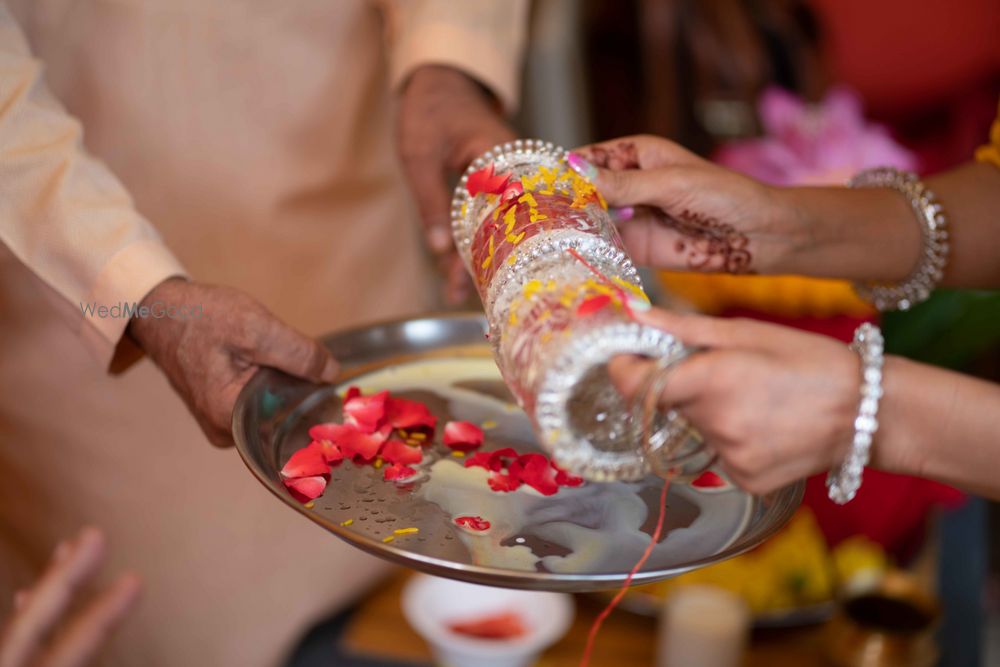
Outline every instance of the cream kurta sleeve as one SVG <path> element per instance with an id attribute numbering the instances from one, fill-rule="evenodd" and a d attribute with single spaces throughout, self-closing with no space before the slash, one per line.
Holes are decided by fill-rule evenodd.
<path id="1" fill-rule="evenodd" d="M 76 331 L 100 362 L 110 366 L 129 321 L 128 317 L 101 317 L 83 312 L 90 304 L 110 306 L 140 301 L 159 281 L 185 272 L 149 223 L 137 212 L 125 188 L 105 166 L 84 152 L 80 123 L 69 115 L 44 85 L 41 62 L 32 57 L 26 39 L 5 4 L 0 4 L 0 239 L 18 259 L 74 307 Z"/>
<path id="2" fill-rule="evenodd" d="M 463 71 L 490 89 L 499 99 L 507 113 L 514 111 L 518 102 L 521 62 L 527 28 L 529 0 L 383 0 L 380 4 L 383 8 L 387 27 L 386 34 L 390 50 L 390 80 L 394 88 L 400 86 L 418 66 L 430 64 L 447 65 Z"/>

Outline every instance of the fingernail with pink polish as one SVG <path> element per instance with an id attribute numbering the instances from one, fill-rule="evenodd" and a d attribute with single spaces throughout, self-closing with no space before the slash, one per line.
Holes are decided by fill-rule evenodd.
<path id="1" fill-rule="evenodd" d="M 623 222 L 633 219 L 635 212 L 634 207 L 630 206 L 609 209 L 609 212 L 614 220 Z"/>
<path id="2" fill-rule="evenodd" d="M 598 177 L 598 172 L 596 167 L 582 156 L 577 153 L 570 152 L 567 156 L 567 162 L 571 169 L 581 176 L 590 180 L 594 180 Z"/>

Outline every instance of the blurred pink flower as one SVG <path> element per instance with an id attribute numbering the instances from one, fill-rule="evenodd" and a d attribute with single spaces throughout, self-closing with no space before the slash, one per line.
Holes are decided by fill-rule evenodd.
<path id="1" fill-rule="evenodd" d="M 832 88 L 819 104 L 811 105 L 783 89 L 771 87 L 761 95 L 758 110 L 765 134 L 762 138 L 732 142 L 723 146 L 714 157 L 718 163 L 766 182 L 778 185 L 810 185 L 843 184 L 858 171 L 869 167 L 888 166 L 910 170 L 916 169 L 916 158 L 912 153 L 894 141 L 885 127 L 865 121 L 859 96 L 851 90 L 841 87 Z"/>

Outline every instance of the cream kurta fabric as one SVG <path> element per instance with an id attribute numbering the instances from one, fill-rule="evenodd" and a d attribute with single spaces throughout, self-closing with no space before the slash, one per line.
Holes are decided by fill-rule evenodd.
<path id="1" fill-rule="evenodd" d="M 414 212 L 394 156 L 391 89 L 422 63 L 458 65 L 493 89 L 508 106 L 514 105 L 525 2 L 308 0 L 23 0 L 0 12 L 0 435 L 0 532 L 4 590 L 25 584 L 58 540 L 87 521 L 107 528 L 113 548 L 112 569 L 135 568 L 146 581 L 145 599 L 110 651 L 112 663 L 124 665 L 277 665 L 305 626 L 361 590 L 383 566 L 339 543 L 276 502 L 247 472 L 234 451 L 213 450 L 155 368 L 145 360 L 117 378 L 104 373 L 128 321 L 84 317 L 79 304 L 135 302 L 160 280 L 177 273 L 245 289 L 294 326 L 314 335 L 372 320 L 408 314 L 429 307 L 437 295 L 421 250 Z"/>

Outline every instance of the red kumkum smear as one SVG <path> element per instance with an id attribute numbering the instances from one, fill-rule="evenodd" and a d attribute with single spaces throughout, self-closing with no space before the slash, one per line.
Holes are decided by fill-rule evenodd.
<path id="1" fill-rule="evenodd" d="M 629 573 L 620 590 L 596 618 L 589 631 L 585 649 L 578 667 L 588 667 L 597 635 L 604 621 L 618 605 L 627 592 L 635 575 L 642 567 L 648 559 L 660 539 L 665 518 L 666 508 L 666 501 L 669 488 L 669 480 L 664 480 L 659 501 L 659 514 L 656 526 L 648 545 L 639 559 Z"/>
<path id="2" fill-rule="evenodd" d="M 496 640 L 512 639 L 525 635 L 528 631 L 520 615 L 514 612 L 503 612 L 484 617 L 449 623 L 448 628 L 454 633 L 481 639 Z"/>

